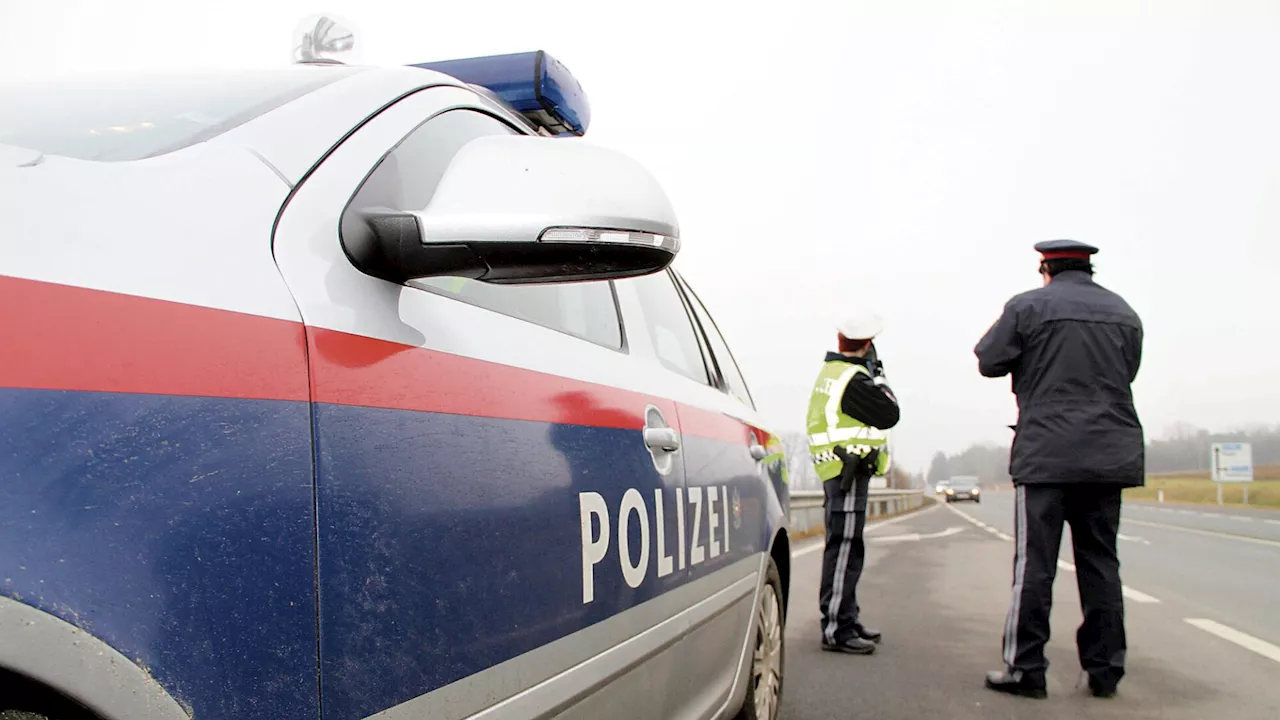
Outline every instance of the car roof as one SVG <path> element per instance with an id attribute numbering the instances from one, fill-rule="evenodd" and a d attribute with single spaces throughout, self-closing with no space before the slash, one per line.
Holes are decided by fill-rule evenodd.
<path id="1" fill-rule="evenodd" d="M 466 89 L 474 94 L 477 105 L 517 127 L 527 127 L 527 121 L 491 96 L 454 78 L 435 71 L 412 67 L 369 68 L 352 74 L 269 111 L 221 136 L 225 140 L 246 145 L 274 168 L 286 182 L 295 186 L 321 160 L 352 131 L 392 103 L 420 90 L 440 86 Z M 320 72 L 327 70 L 324 66 L 314 68 Z"/>

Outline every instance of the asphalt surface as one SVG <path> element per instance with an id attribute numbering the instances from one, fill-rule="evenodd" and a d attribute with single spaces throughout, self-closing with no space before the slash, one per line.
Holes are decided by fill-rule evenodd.
<path id="1" fill-rule="evenodd" d="M 1050 699 L 1037 701 L 1003 696 L 982 688 L 985 671 L 1001 667 L 1000 644 L 1012 573 L 1013 494 L 992 492 L 979 503 L 943 505 L 869 528 L 868 563 L 858 592 L 864 622 L 883 631 L 886 638 L 875 655 L 866 658 L 821 652 L 817 600 L 821 555 L 812 542 L 797 547 L 793 554 L 792 603 L 788 615 L 786 668 L 781 720 L 846 718 L 963 720 L 971 718 L 1205 720 L 1280 719 L 1280 521 L 1280 512 L 1126 504 L 1120 542 L 1129 650 L 1126 676 L 1115 699 L 1094 699 L 1082 685 L 1073 636 L 1081 618 L 1068 531 L 1064 541 L 1052 615 L 1053 637 L 1048 645 Z"/>

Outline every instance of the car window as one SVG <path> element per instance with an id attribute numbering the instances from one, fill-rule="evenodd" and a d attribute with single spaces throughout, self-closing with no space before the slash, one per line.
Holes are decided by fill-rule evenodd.
<path id="1" fill-rule="evenodd" d="M 286 69 L 83 79 L 0 86 L 0 142 L 50 154 L 92 161 L 131 161 L 159 155 L 208 140 L 317 89 L 362 70 L 358 67 L 294 67 Z"/>
<path id="2" fill-rule="evenodd" d="M 645 320 L 645 329 L 660 363 L 666 368 L 707 385 L 711 384 L 697 335 L 685 305 L 668 272 L 661 272 L 625 281 L 631 283 L 639 297 Z"/>
<path id="3" fill-rule="evenodd" d="M 485 136 L 518 133 L 515 129 L 490 115 L 470 110 L 457 110 L 444 113 L 424 123 L 407 136 L 379 163 L 354 196 L 345 213 L 351 213 L 368 208 L 382 208 L 404 211 L 420 211 L 427 207 L 449 164 L 460 149 L 472 140 Z M 411 286 L 449 296 L 462 301 L 576 336 L 615 350 L 622 347 L 621 324 L 612 287 L 607 281 L 548 285 L 494 285 L 456 276 L 410 281 Z"/>
<path id="4" fill-rule="evenodd" d="M 754 407 L 747 385 L 726 343 L 706 308 L 685 281 L 681 278 L 681 284 L 709 345 L 720 376 L 725 386 L 724 390 L 735 397 L 749 407 Z"/>
<path id="5" fill-rule="evenodd" d="M 448 277 L 417 280 L 409 284 L 454 297 L 459 300 L 573 335 L 612 349 L 619 349 L 622 345 L 622 333 L 616 302 L 610 283 L 602 281 L 549 285 L 493 285 L 469 279 Z"/>

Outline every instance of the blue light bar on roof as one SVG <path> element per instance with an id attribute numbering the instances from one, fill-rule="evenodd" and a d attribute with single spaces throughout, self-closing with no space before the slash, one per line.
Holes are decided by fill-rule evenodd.
<path id="1" fill-rule="evenodd" d="M 492 92 L 536 125 L 555 135 L 584 135 L 590 120 L 589 102 L 579 84 L 566 67 L 543 51 L 414 64 L 415 67 L 441 72 L 468 84 L 481 86 Z"/>

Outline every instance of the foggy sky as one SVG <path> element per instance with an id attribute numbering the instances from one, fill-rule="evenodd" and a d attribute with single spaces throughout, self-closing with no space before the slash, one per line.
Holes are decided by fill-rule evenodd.
<path id="1" fill-rule="evenodd" d="M 327 2 L 58 2 L 2 0 L 0 72 L 6 79 L 96 72 L 283 65 L 289 61 L 291 29 L 307 13 L 331 11 L 353 20 L 364 61 L 387 65 L 543 48 L 568 65 L 593 103 L 590 141 L 629 153 L 658 174 L 680 215 L 683 249 L 677 265 L 709 306 L 733 348 L 762 411 L 778 430 L 802 430 L 809 390 L 840 315 L 869 306 L 884 314 L 889 327 L 878 345 L 904 412 L 893 441 L 905 466 L 922 469 L 936 450 L 957 451 L 975 441 L 1007 442 L 1016 411 L 1007 382 L 980 379 L 971 349 L 1011 295 L 1038 285 L 1034 242 L 1070 237 L 1100 246 L 1097 280 L 1128 298 L 1146 324 L 1145 360 L 1135 390 L 1141 416 L 1153 436 L 1178 420 L 1214 429 L 1280 421 L 1280 304 L 1277 300 L 1280 228 L 1280 3 L 1265 0 L 1198 2 L 852 2 L 585 2 Z"/>

